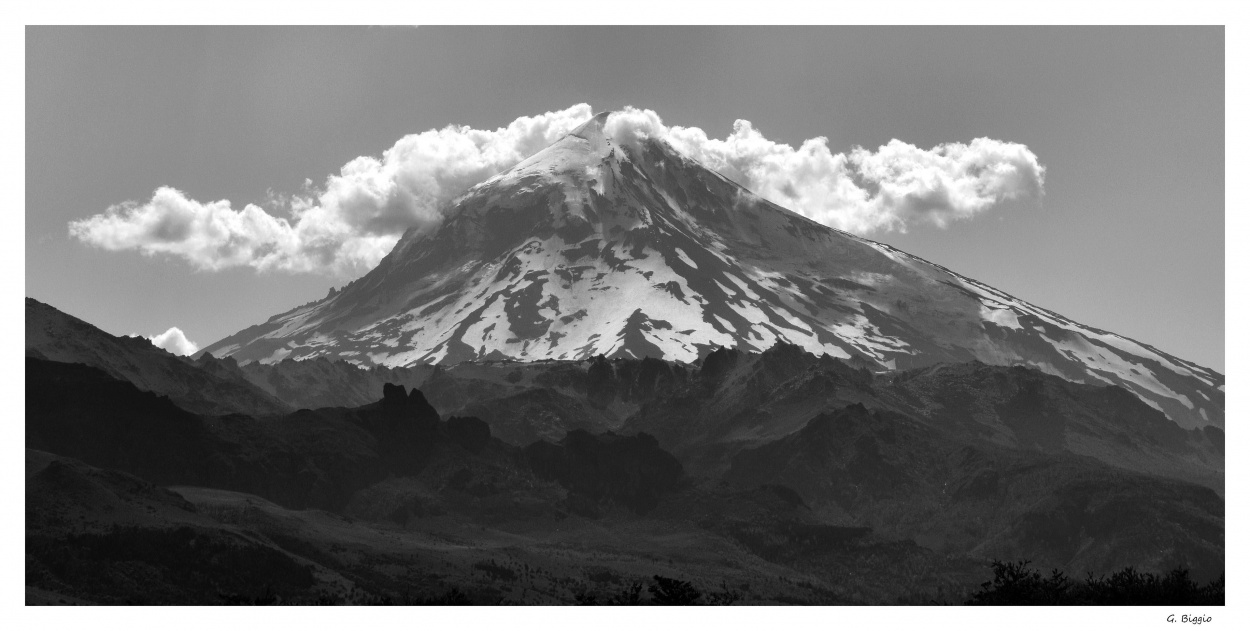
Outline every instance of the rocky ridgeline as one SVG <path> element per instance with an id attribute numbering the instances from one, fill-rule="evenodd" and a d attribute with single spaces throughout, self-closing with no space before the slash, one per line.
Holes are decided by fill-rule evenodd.
<path id="1" fill-rule="evenodd" d="M 204 486 L 253 493 L 290 508 L 343 509 L 354 493 L 386 479 L 419 475 L 434 462 L 451 463 L 479 460 L 511 462 L 514 474 L 554 480 L 569 489 L 574 508 L 583 514 L 601 511 L 618 502 L 637 512 L 645 511 L 681 477 L 681 465 L 651 437 L 597 436 L 575 431 L 558 444 L 538 442 L 525 449 L 493 438 L 489 424 L 471 416 L 453 416 L 444 420 L 420 390 L 385 383 L 380 401 L 361 407 L 300 410 L 284 416 L 258 419 L 243 416 L 201 417 L 181 410 L 162 397 L 140 391 L 93 368 L 27 358 L 27 446 L 76 458 L 91 465 L 127 471 L 162 485 Z"/>

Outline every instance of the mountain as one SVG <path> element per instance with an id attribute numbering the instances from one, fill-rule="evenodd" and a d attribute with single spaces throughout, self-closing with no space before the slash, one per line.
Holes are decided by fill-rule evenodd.
<path id="1" fill-rule="evenodd" d="M 375 269 L 340 290 L 214 343 L 203 352 L 236 358 L 240 363 L 328 357 L 369 365 L 453 364 L 468 360 L 645 357 L 691 362 L 720 347 L 759 352 L 784 342 L 880 371 L 975 360 L 992 365 L 1027 365 L 1074 382 L 1122 386 L 1184 427 L 1224 426 L 1224 376 L 1127 338 L 1081 324 L 892 247 L 820 225 L 765 200 L 653 138 L 619 143 L 603 131 L 607 115 L 602 113 L 543 150 L 454 199 L 436 231 L 408 231 Z"/>
<path id="2" fill-rule="evenodd" d="M 260 415 L 283 413 L 292 408 L 252 383 L 241 373 L 233 360 L 217 361 L 204 357 L 197 362 L 177 356 L 153 345 L 149 340 L 139 337 L 113 336 L 88 323 L 28 297 L 25 305 L 26 357 L 66 363 L 76 363 L 99 368 L 114 378 L 129 382 L 141 390 L 167 396 L 182 409 L 201 414 L 223 414 L 236 413 Z"/>

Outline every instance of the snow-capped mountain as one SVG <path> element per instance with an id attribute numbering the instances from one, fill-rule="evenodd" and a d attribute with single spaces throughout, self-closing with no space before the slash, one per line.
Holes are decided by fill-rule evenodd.
<path id="1" fill-rule="evenodd" d="M 999 365 L 1025 364 L 1076 382 L 1123 386 L 1185 427 L 1224 424 L 1224 376 L 1125 337 L 1085 326 L 892 247 L 820 225 L 765 200 L 686 157 L 661 140 L 613 141 L 602 129 L 607 114 L 600 114 L 551 146 L 456 198 L 437 231 L 406 234 L 374 270 L 324 299 L 288 311 L 209 346 L 203 352 L 261 362 L 329 356 L 364 364 L 394 366 L 499 359 L 527 360 L 630 356 L 693 362 L 719 346 L 759 352 L 783 341 L 879 370 L 972 360 Z"/>

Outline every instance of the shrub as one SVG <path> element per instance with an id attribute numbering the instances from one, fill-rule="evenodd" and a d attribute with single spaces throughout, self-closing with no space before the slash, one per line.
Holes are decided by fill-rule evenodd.
<path id="1" fill-rule="evenodd" d="M 655 574 L 653 583 L 648 590 L 652 595 L 652 604 L 670 606 L 699 604 L 699 600 L 702 596 L 701 592 L 694 587 L 690 582 L 682 581 L 661 576 Z"/>
<path id="2" fill-rule="evenodd" d="M 711 605 L 724 606 L 731 605 L 741 599 L 742 595 L 739 591 L 731 589 L 723 580 L 719 591 L 712 592 L 708 594 L 708 600 Z"/>
<path id="3" fill-rule="evenodd" d="M 642 604 L 640 593 L 642 589 L 642 582 L 633 582 L 623 590 L 609 599 L 608 604 L 613 605 L 637 606 Z"/>
<path id="4" fill-rule="evenodd" d="M 974 605 L 1167 605 L 1172 606 L 1195 605 L 1224 605 L 1224 576 L 1205 585 L 1200 585 L 1191 579 L 1187 569 L 1178 568 L 1161 577 L 1150 573 L 1142 573 L 1129 566 L 1106 577 L 1094 578 L 1091 573 L 1084 582 L 1075 582 L 1056 569 L 1045 579 L 1039 571 L 1028 568 L 1030 561 L 1004 562 L 996 560 L 992 563 L 994 580 L 983 583 L 965 604 Z"/>

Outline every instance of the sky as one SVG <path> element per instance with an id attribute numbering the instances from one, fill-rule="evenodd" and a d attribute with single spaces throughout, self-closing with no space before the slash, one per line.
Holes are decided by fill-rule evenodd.
<path id="1" fill-rule="evenodd" d="M 322 295 L 362 271 L 359 265 L 207 266 L 180 254 L 143 255 L 140 249 L 101 247 L 102 240 L 71 236 L 71 228 L 126 202 L 152 206 L 165 186 L 199 209 L 226 199 L 237 212 L 251 204 L 277 215 L 303 202 L 327 209 L 347 197 L 330 195 L 352 173 L 385 168 L 384 153 L 408 136 L 455 124 L 489 132 L 543 113 L 635 107 L 650 111 L 667 125 L 701 129 L 709 139 L 730 139 L 740 119 L 788 161 L 807 147 L 826 147 L 831 157 L 864 155 L 855 174 L 862 181 L 872 160 L 895 155 L 900 147 L 927 160 L 987 138 L 1015 151 L 1010 165 L 1037 164 L 1027 182 L 939 223 L 920 220 L 862 226 L 865 234 L 1088 325 L 1119 333 L 1223 372 L 1224 368 L 1224 29 L 1217 27 L 958 28 L 954 27 L 786 27 L 52 28 L 26 28 L 26 294 L 116 334 L 155 336 L 175 349 L 202 346 Z M 794 204 L 827 203 L 794 197 Z"/>

